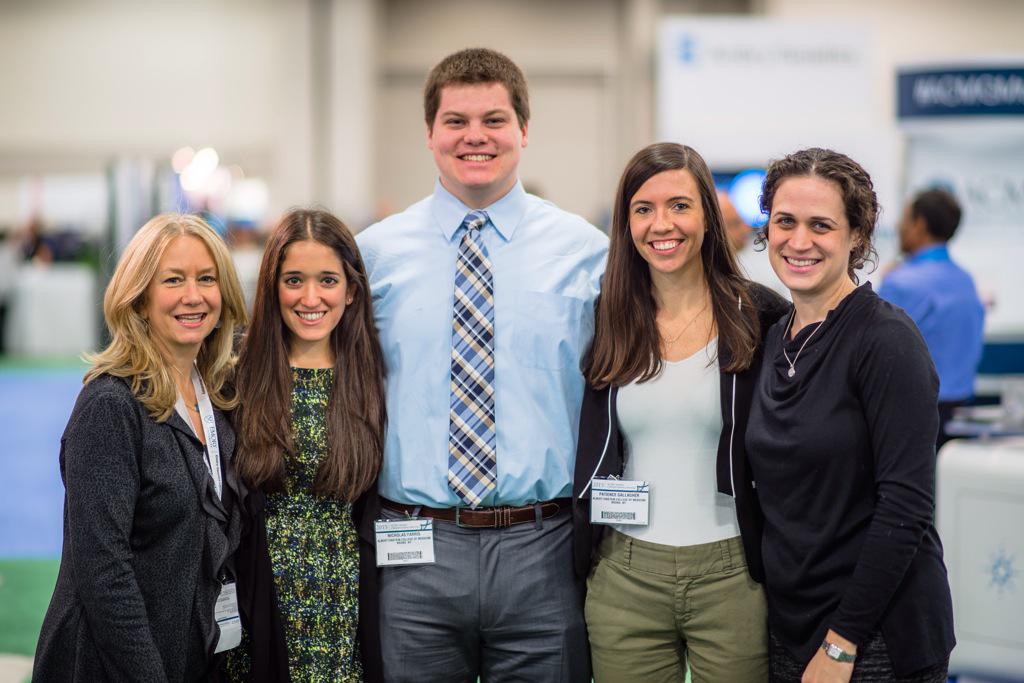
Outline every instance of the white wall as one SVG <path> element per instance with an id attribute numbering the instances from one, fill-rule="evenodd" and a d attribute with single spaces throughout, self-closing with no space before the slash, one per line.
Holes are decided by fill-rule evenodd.
<path id="1" fill-rule="evenodd" d="M 215 146 L 225 163 L 236 163 L 270 179 L 277 203 L 308 200 L 311 187 L 309 27 L 306 3 L 267 0 L 202 2 L 191 0 L 169 4 L 90 0 L 78 1 L 6 3 L 0 13 L 0 92 L 5 93 L 0 111 L 0 172 L 11 174 L 28 170 L 51 171 L 102 167 L 113 155 L 141 155 L 167 158 L 178 146 Z M 33 159 L 46 159 L 45 169 Z"/>
<path id="2" fill-rule="evenodd" d="M 358 224 L 382 198 L 397 209 L 429 192 L 435 171 L 425 146 L 420 93 L 427 70 L 448 51 L 480 43 L 505 51 L 521 64 L 530 79 L 534 113 L 522 174 L 567 208 L 592 218 L 609 203 L 622 165 L 634 150 L 653 140 L 652 95 L 655 26 L 660 15 L 754 12 L 785 19 L 852 21 L 870 28 L 875 42 L 871 100 L 880 127 L 893 123 L 894 66 L 906 61 L 1019 51 L 1024 2 L 1016 0 L 830 0 L 517 0 L 180 0 L 172 4 L 109 0 L 9 0 L 0 4 L 0 89 L 0 183 L 30 172 L 59 173 L 97 171 L 116 154 L 166 157 L 180 145 L 215 145 L 226 163 L 235 163 L 269 180 L 272 212 L 294 203 L 324 202 Z M 314 30 L 314 22 L 326 16 L 332 25 L 325 31 Z M 762 101 L 754 102 L 758 117 L 771 114 Z M 353 17 L 360 29 L 350 33 Z"/>

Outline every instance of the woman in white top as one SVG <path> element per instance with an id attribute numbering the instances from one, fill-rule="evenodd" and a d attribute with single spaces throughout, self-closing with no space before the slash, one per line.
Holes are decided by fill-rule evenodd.
<path id="1" fill-rule="evenodd" d="M 617 193 L 607 268 L 597 312 L 595 337 L 585 370 L 589 382 L 581 414 L 574 490 L 576 570 L 589 577 L 586 611 L 596 681 L 683 681 L 688 663 L 694 681 L 762 681 L 767 679 L 766 606 L 761 586 L 760 538 L 762 523 L 754 490 L 732 484 L 747 481 L 743 434 L 760 358 L 761 334 L 789 308 L 781 298 L 741 276 L 727 241 L 710 171 L 695 149 L 662 142 L 643 149 L 626 166 Z M 610 492 L 609 476 L 627 480 L 630 491 L 650 491 L 628 497 Z"/>

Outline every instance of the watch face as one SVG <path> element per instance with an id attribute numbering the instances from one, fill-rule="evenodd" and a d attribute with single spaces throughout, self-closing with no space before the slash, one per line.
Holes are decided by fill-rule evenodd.
<path id="1" fill-rule="evenodd" d="M 849 663 L 855 661 L 855 655 L 848 654 L 838 645 L 824 641 L 821 648 L 829 658 L 839 662 Z"/>

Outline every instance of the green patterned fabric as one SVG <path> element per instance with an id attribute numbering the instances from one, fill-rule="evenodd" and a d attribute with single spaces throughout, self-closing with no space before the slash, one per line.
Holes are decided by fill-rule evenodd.
<path id="1" fill-rule="evenodd" d="M 351 504 L 337 499 L 312 495 L 312 487 L 319 464 L 326 455 L 328 441 L 326 411 L 333 380 L 333 369 L 293 369 L 292 419 L 295 455 L 286 459 L 286 474 L 284 491 L 267 495 L 267 536 L 279 607 L 284 620 L 291 681 L 344 682 L 363 680 L 357 643 L 359 566 L 357 533 L 352 522 Z M 227 667 L 235 680 L 245 677 L 244 664 L 232 660 Z"/>

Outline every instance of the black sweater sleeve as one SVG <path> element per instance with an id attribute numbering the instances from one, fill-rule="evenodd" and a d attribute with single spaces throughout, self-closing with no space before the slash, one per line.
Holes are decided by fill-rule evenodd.
<path id="1" fill-rule="evenodd" d="M 866 326 L 851 379 L 856 389 L 870 435 L 875 473 L 875 509 L 856 566 L 831 622 L 833 631 L 861 646 L 878 626 L 891 599 L 904 577 L 932 520 L 935 467 L 935 441 L 938 425 L 937 410 L 938 378 L 924 342 L 910 321 L 884 303 Z"/>

